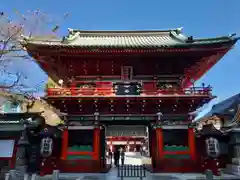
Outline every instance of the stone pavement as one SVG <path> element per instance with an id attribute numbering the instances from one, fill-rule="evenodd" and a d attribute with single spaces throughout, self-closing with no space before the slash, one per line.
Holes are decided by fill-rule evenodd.
<path id="1" fill-rule="evenodd" d="M 106 173 L 75 173 L 77 174 L 71 173 L 60 173 L 59 176 L 60 180 L 112 180 L 117 180 L 121 179 L 117 177 L 117 168 L 112 168 L 110 172 L 105 174 Z M 151 173 L 147 171 L 146 174 L 147 177 L 142 179 L 145 180 L 197 180 L 204 180 L 206 179 L 204 174 L 196 173 Z M 146 158 L 142 156 L 138 153 L 126 153 L 125 165 L 126 164 L 141 165 L 143 160 L 145 161 Z M 224 174 L 224 175 L 220 177 L 215 175 L 214 179 L 223 180 L 231 179 L 232 180 L 236 179 L 240 180 L 240 177 L 233 175 Z M 36 180 L 52 180 L 52 176 L 46 176 L 44 177 L 37 177 Z M 138 180 L 141 178 L 124 178 L 124 180 Z"/>
<path id="2" fill-rule="evenodd" d="M 117 177 L 117 170 L 116 168 L 112 168 L 112 169 L 109 173 L 105 174 L 70 174 L 60 174 L 60 179 L 63 180 L 73 179 L 76 180 L 76 179 L 79 180 L 117 180 L 121 179 Z M 148 172 L 146 173 L 147 177 L 142 179 L 149 180 L 180 180 L 179 178 L 169 175 L 171 174 L 159 175 L 154 175 L 151 173 Z M 124 180 L 140 180 L 140 178 L 124 178 Z"/>
<path id="3" fill-rule="evenodd" d="M 59 174 L 59 178 L 57 178 L 51 175 L 49 175 L 42 177 L 36 176 L 35 178 L 31 178 L 29 179 L 36 180 L 58 180 L 56 179 L 65 180 L 119 180 L 121 179 L 117 177 L 117 168 L 112 168 L 112 170 L 108 173 L 79 173 L 73 174 L 75 173 L 61 173 Z M 197 173 L 187 173 L 189 174 L 181 173 L 154 173 L 146 172 L 146 178 L 143 178 L 143 180 L 206 180 L 205 175 Z M 214 179 L 223 180 L 228 180 L 226 179 L 232 180 L 236 179 L 240 180 L 240 177 L 238 177 L 234 175 L 228 175 L 226 174 L 220 177 L 215 175 Z M 124 180 L 138 180 L 141 178 L 124 178 Z M 21 180 L 18 177 L 17 180 Z"/>
<path id="4" fill-rule="evenodd" d="M 146 173 L 147 177 L 142 179 L 145 180 L 204 180 L 206 179 L 204 174 L 196 173 L 157 173 L 153 174 L 153 173 L 148 172 Z M 92 173 L 86 174 L 72 174 L 74 173 L 69 174 L 65 173 L 66 174 L 60 174 L 60 179 L 63 180 L 117 180 L 121 179 L 117 177 L 117 170 L 116 168 L 112 168 L 112 169 L 109 173 L 103 174 L 98 173 L 90 174 Z M 226 174 L 220 177 L 218 176 L 213 177 L 215 178 L 213 179 L 220 180 L 232 180 L 237 179 L 235 180 L 240 180 L 240 177 L 238 177 L 234 175 L 228 175 Z M 124 180 L 138 180 L 141 178 L 124 178 Z"/>

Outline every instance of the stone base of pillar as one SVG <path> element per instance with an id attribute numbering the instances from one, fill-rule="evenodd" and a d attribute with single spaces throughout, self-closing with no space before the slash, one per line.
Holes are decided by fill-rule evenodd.
<path id="1" fill-rule="evenodd" d="M 54 170 L 52 176 L 52 180 L 59 180 L 59 175 L 60 171 L 58 170 Z"/>
<path id="2" fill-rule="evenodd" d="M 240 157 L 235 157 L 237 158 L 232 158 L 232 164 L 235 165 L 240 165 Z"/>

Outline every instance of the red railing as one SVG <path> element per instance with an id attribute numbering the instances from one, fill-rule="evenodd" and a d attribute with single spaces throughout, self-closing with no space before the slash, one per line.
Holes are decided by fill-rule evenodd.
<path id="1" fill-rule="evenodd" d="M 117 96 L 115 97 L 119 96 L 115 94 L 116 91 L 112 88 L 48 88 L 47 91 L 47 96 Z M 212 89 L 208 87 L 190 87 L 192 88 L 184 89 L 168 89 L 160 90 L 162 89 L 154 90 L 141 90 L 140 96 L 148 96 L 152 95 L 156 96 L 169 95 L 211 95 L 211 93 Z"/>

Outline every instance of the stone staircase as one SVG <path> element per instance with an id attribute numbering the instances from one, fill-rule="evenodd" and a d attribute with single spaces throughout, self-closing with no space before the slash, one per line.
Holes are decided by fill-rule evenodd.
<path id="1" fill-rule="evenodd" d="M 25 159 L 24 159 L 20 156 L 17 156 L 15 169 L 16 175 L 18 180 L 24 180 L 24 175 L 26 171 Z M 0 176 L 0 180 L 4 180 L 5 179 L 5 175 L 12 169 L 8 166 L 6 166 L 2 168 L 1 171 Z M 18 153 L 16 154 L 18 155 Z"/>
<path id="2" fill-rule="evenodd" d="M 16 175 L 18 180 L 24 180 L 24 175 L 26 172 L 27 167 L 25 166 L 16 166 L 15 171 L 16 169 Z"/>
<path id="3" fill-rule="evenodd" d="M 24 180 L 24 174 L 25 174 L 27 169 L 25 155 L 25 148 L 23 147 L 19 147 L 17 151 L 16 158 L 17 156 L 15 168 L 16 174 L 18 180 Z"/>
<path id="4" fill-rule="evenodd" d="M 233 156 L 231 164 L 227 164 L 225 171 L 225 173 L 232 174 L 239 176 L 240 176 L 240 146 L 239 144 L 235 144 L 233 150 Z"/>
<path id="5" fill-rule="evenodd" d="M 232 158 L 232 164 L 227 164 L 225 171 L 225 173 L 233 174 L 236 175 L 240 176 L 240 158 Z"/>

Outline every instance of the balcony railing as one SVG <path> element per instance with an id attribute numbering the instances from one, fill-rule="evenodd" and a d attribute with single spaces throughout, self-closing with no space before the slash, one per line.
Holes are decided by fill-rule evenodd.
<path id="1" fill-rule="evenodd" d="M 131 94 L 125 93 L 127 94 L 121 95 L 117 95 L 115 90 L 112 88 L 48 88 L 47 91 L 47 96 L 117 96 L 125 96 L 123 95 L 131 96 L 161 96 L 166 95 L 164 96 L 177 95 L 212 95 L 211 93 L 212 89 L 209 87 L 190 87 L 192 88 L 184 89 L 168 89 L 160 90 L 162 89 L 154 90 L 147 90 L 141 89 L 138 93 L 137 95 Z"/>

